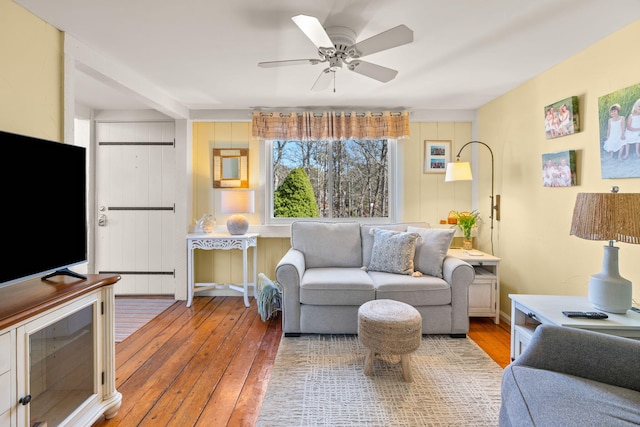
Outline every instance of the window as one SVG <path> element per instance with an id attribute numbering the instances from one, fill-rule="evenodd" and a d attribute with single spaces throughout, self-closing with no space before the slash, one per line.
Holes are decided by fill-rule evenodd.
<path id="1" fill-rule="evenodd" d="M 393 209 L 395 205 L 394 182 L 395 140 L 348 140 L 346 141 L 273 141 L 265 143 L 267 151 L 267 163 L 271 168 L 271 181 L 268 185 L 268 214 L 270 223 L 289 222 L 294 218 L 353 219 L 361 219 L 373 222 L 388 222 L 393 216 Z"/>

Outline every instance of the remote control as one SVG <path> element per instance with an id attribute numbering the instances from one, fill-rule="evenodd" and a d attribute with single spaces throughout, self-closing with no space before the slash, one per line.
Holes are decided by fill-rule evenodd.
<path id="1" fill-rule="evenodd" d="M 569 311 L 563 311 L 563 314 L 568 317 L 573 318 L 580 318 L 597 319 L 601 320 L 609 318 L 608 317 L 608 315 L 604 313 L 600 312 L 591 312 Z"/>

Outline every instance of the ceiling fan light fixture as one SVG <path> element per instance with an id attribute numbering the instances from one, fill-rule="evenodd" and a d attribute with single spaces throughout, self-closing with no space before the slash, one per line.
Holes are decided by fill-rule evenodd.
<path id="1" fill-rule="evenodd" d="M 328 70 L 332 72 L 335 72 L 341 69 L 343 63 L 342 58 L 338 57 L 330 57 L 329 60 L 329 65 Z"/>

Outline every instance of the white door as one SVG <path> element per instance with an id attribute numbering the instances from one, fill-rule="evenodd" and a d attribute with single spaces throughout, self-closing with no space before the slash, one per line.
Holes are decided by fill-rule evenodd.
<path id="1" fill-rule="evenodd" d="M 112 273 L 120 274 L 122 278 L 114 288 L 117 295 L 129 294 L 146 295 L 175 294 L 175 249 L 173 243 L 175 223 L 175 127 L 173 122 L 137 122 L 133 123 L 96 123 L 96 216 L 96 271 L 101 274 Z"/>

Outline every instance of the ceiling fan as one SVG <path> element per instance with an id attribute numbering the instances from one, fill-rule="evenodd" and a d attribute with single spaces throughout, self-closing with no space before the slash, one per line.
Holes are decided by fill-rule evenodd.
<path id="1" fill-rule="evenodd" d="M 395 78 L 399 71 L 361 60 L 360 58 L 375 53 L 413 42 L 413 31 L 404 25 L 399 25 L 355 44 L 355 32 L 345 27 L 329 27 L 325 29 L 316 17 L 304 15 L 298 15 L 291 18 L 295 23 L 318 49 L 319 58 L 259 62 L 258 66 L 265 68 L 284 66 L 309 64 L 314 65 L 322 63 L 328 65 L 321 73 L 312 87 L 315 91 L 325 89 L 335 77 L 335 73 L 344 66 L 351 71 L 385 83 Z"/>

